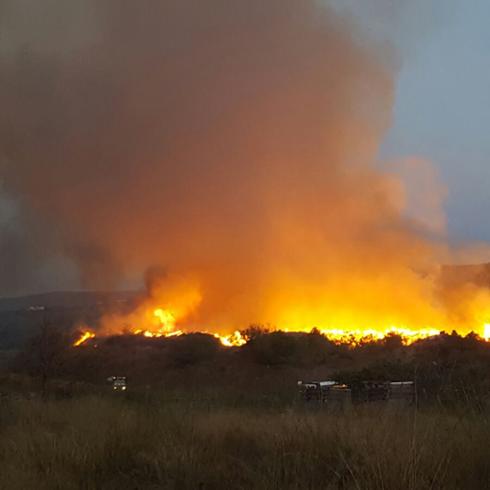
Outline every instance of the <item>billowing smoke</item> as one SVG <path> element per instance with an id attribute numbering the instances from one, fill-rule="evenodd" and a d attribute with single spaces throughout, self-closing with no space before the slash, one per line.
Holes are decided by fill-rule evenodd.
<path id="1" fill-rule="evenodd" d="M 165 271 L 152 287 L 167 292 L 189 282 L 199 298 L 185 314 L 187 325 L 223 329 L 256 321 L 289 327 L 347 325 L 361 321 L 367 324 L 440 325 L 448 316 L 432 277 L 441 252 L 423 222 L 406 217 L 407 196 L 400 181 L 375 169 L 378 146 L 390 123 L 394 81 L 393 55 L 384 44 L 367 40 L 354 22 L 314 0 L 203 0 L 45 2 L 4 0 L 0 2 L 2 39 L 0 63 L 0 157 L 5 189 L 17 199 L 18 210 L 36 225 L 26 252 L 43 249 L 42 261 L 62 256 L 77 263 L 85 287 L 114 287 L 140 276 L 151 266 Z M 13 283 L 12 272 L 1 277 L 4 286 Z M 4 256 L 20 252 L 14 242 Z M 179 278 L 161 288 L 168 278 Z"/>

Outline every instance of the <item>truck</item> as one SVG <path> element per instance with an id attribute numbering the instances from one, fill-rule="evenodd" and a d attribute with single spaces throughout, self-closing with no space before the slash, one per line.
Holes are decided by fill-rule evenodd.
<path id="1" fill-rule="evenodd" d="M 111 376 L 106 380 L 111 383 L 112 387 L 113 392 L 125 392 L 127 389 L 127 380 L 126 376 Z"/>

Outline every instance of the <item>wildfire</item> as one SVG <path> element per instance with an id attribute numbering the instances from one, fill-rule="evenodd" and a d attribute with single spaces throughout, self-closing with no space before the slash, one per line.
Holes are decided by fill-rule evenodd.
<path id="1" fill-rule="evenodd" d="M 176 337 L 184 335 L 184 331 L 176 328 L 176 319 L 173 313 L 163 308 L 157 308 L 152 311 L 152 317 L 158 320 L 158 325 L 151 329 L 145 329 L 139 328 L 131 329 L 130 333 L 134 335 L 139 335 L 148 338 L 164 338 Z M 211 335 L 219 340 L 224 347 L 237 347 L 245 344 L 246 340 L 238 330 L 229 335 L 222 335 L 205 331 L 199 333 Z M 96 336 L 94 332 L 86 330 L 80 336 L 73 344 L 74 348 L 80 346 Z"/>
<path id="2" fill-rule="evenodd" d="M 330 341 L 340 344 L 356 345 L 365 341 L 378 341 L 382 340 L 390 335 L 400 335 L 403 345 L 409 345 L 419 340 L 425 339 L 439 335 L 441 332 L 435 329 L 429 329 L 413 330 L 406 328 L 392 327 L 382 331 L 373 329 L 357 330 L 323 329 L 318 331 Z M 217 333 L 212 333 L 208 331 L 201 331 L 200 333 L 211 335 L 220 341 L 224 347 L 239 347 L 248 343 L 246 339 L 238 330 L 229 335 L 221 335 Z M 139 335 L 149 338 L 169 338 L 185 335 L 186 331 L 178 330 L 166 332 L 153 332 L 146 330 L 136 329 L 130 333 L 134 335 Z M 86 343 L 87 341 L 96 337 L 96 333 L 89 331 L 85 331 L 80 336 L 73 344 L 74 348 L 80 346 Z M 486 341 L 490 341 L 490 323 L 484 326 L 482 338 Z"/>
<path id="3" fill-rule="evenodd" d="M 377 341 L 382 340 L 391 335 L 398 335 L 406 346 L 416 341 L 440 335 L 440 330 L 433 328 L 412 329 L 407 327 L 391 326 L 383 329 L 368 328 L 364 329 L 355 328 L 351 329 L 322 328 L 317 330 L 329 340 L 335 343 L 353 345 L 368 341 Z M 130 328 L 129 333 L 150 338 L 166 338 L 182 336 L 188 332 L 178 328 L 176 315 L 170 310 L 162 308 L 156 308 L 149 311 L 143 318 L 153 318 L 153 322 L 145 328 Z M 238 329 L 228 336 L 203 330 L 199 333 L 211 335 L 219 340 L 224 347 L 238 347 L 246 344 L 247 340 Z M 84 330 L 80 336 L 73 344 L 77 348 L 96 336 L 94 332 L 89 330 Z M 490 341 L 490 322 L 483 326 L 481 336 L 485 341 Z M 297 329 L 292 330 L 284 329 L 285 332 L 297 331 Z"/>
<path id="4" fill-rule="evenodd" d="M 172 332 L 175 328 L 176 319 L 173 314 L 169 311 L 161 308 L 154 309 L 153 315 L 160 321 L 161 326 L 161 330 L 163 329 Z"/>
<path id="5" fill-rule="evenodd" d="M 483 337 L 486 341 L 490 341 L 490 323 L 488 323 L 484 325 L 484 328 Z"/>
<path id="6" fill-rule="evenodd" d="M 429 338 L 441 334 L 440 330 L 429 328 L 415 330 L 408 328 L 392 326 L 384 330 L 368 329 L 343 330 L 337 329 L 323 329 L 319 332 L 331 341 L 337 343 L 356 344 L 368 340 L 381 340 L 390 335 L 397 335 L 401 337 L 402 341 L 405 345 L 409 345 L 418 340 Z"/>
<path id="7" fill-rule="evenodd" d="M 172 312 L 169 311 L 162 308 L 157 308 L 152 313 L 153 317 L 157 320 L 158 323 L 155 328 L 147 329 L 138 328 L 132 331 L 133 334 L 138 335 L 142 335 L 148 338 L 155 338 L 177 336 L 182 335 L 183 331 L 175 329 L 176 319 Z"/>
<path id="8" fill-rule="evenodd" d="M 90 339 L 95 338 L 95 333 L 94 333 L 90 331 L 86 331 L 81 334 L 81 335 L 73 344 L 74 347 L 77 347 L 83 344 Z"/>
<path id="9" fill-rule="evenodd" d="M 176 328 L 176 319 L 172 312 L 169 311 L 162 308 L 158 308 L 153 311 L 153 316 L 159 320 L 160 324 L 156 331 L 137 329 L 132 332 L 136 335 L 142 335 L 149 338 L 173 337 L 182 335 L 186 332 Z M 245 345 L 246 341 L 238 330 L 233 333 L 233 334 L 225 336 L 205 331 L 200 332 L 202 333 L 212 335 L 220 341 L 223 346 L 230 347 Z"/>
<path id="10" fill-rule="evenodd" d="M 228 336 L 222 336 L 218 334 L 214 334 L 215 337 L 219 339 L 222 345 L 226 347 L 238 347 L 243 345 L 247 342 L 246 340 L 239 331 L 235 331 L 234 333 Z"/>

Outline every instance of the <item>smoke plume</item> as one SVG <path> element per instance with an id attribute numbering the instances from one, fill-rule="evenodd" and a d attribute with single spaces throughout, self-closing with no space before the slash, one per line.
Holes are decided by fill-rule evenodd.
<path id="1" fill-rule="evenodd" d="M 436 240 L 429 240 L 425 222 L 406 217 L 407 198 L 400 180 L 375 169 L 378 146 L 390 124 L 395 76 L 393 53 L 383 44 L 367 39 L 354 21 L 313 0 L 229 0 L 103 1 L 45 2 L 2 0 L 0 6 L 3 43 L 0 54 L 0 107 L 0 159 L 5 188 L 18 199 L 19 212 L 39 225 L 25 232 L 32 234 L 29 249 L 41 248 L 43 261 L 63 256 L 76 263 L 85 287 L 113 287 L 141 276 L 149 268 L 160 272 L 148 283 L 170 297 L 174 282 L 181 298 L 183 284 L 190 284 L 195 300 L 185 314 L 186 325 L 222 329 L 257 321 L 291 327 L 363 324 L 440 325 L 447 321 L 447 310 L 432 279 L 441 249 Z M 5 274 L 3 288 L 12 283 L 11 274 Z"/>

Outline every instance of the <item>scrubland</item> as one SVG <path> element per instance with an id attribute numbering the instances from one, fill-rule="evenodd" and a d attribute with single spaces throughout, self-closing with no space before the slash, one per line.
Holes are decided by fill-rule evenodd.
<path id="1" fill-rule="evenodd" d="M 128 396 L 90 395 L 60 400 L 24 399 L 4 400 L 0 406 L 0 488 L 12 490 L 129 489 L 317 489 L 490 489 L 490 427 L 488 414 L 465 407 L 394 408 L 383 405 L 359 406 L 343 411 L 304 407 L 296 402 L 273 407 L 259 404 L 219 403 L 219 399 L 138 397 L 128 392 Z"/>
<path id="2" fill-rule="evenodd" d="M 58 333 L 46 331 L 20 351 L 0 377 L 0 489 L 13 490 L 131 489 L 272 490 L 340 489 L 369 490 L 490 489 L 490 344 L 473 335 L 446 334 L 406 346 L 396 337 L 355 346 L 333 344 L 317 333 L 297 334 L 255 332 L 255 336 L 242 348 L 226 349 L 213 337 L 199 334 L 167 339 L 149 339 L 132 336 L 115 337 L 76 349 Z M 394 407 L 386 403 L 357 405 L 340 410 L 306 405 L 297 398 L 297 380 L 330 379 L 354 385 L 361 380 L 416 380 L 417 404 L 407 407 Z M 127 375 L 129 390 L 125 393 L 113 393 L 105 379 L 110 375 Z"/>

